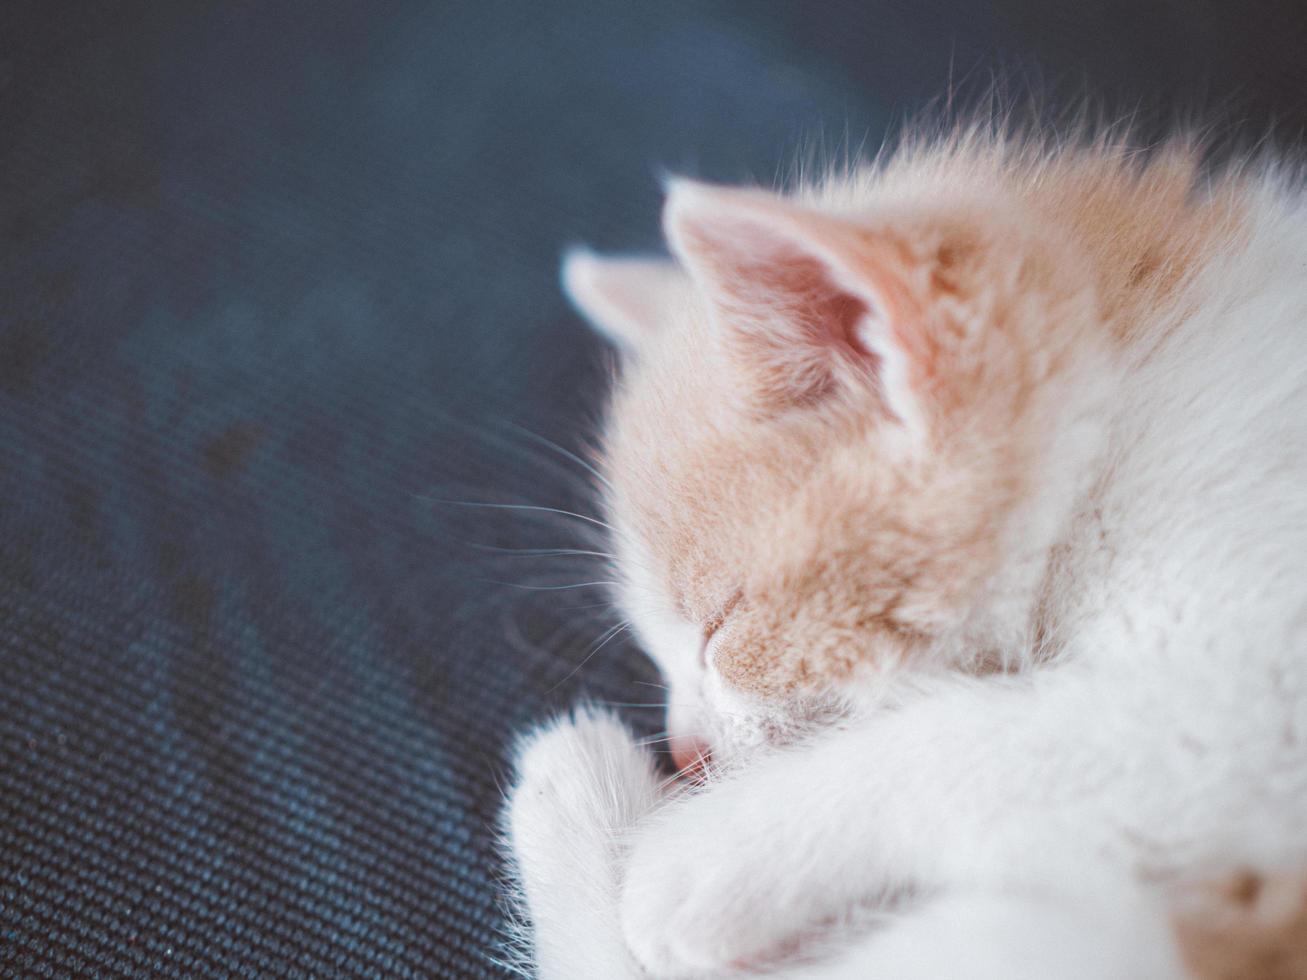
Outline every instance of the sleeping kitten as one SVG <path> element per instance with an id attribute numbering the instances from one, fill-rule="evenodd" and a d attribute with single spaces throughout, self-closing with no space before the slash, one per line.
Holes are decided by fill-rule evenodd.
<path id="1" fill-rule="evenodd" d="M 1244 873 L 1256 879 L 1307 867 L 1307 208 L 1298 179 L 1265 162 L 1207 174 L 1183 142 L 1141 157 L 1110 139 L 1063 145 L 973 133 L 909 145 L 889 161 L 790 195 L 673 181 L 663 219 L 674 262 L 570 255 L 563 276 L 572 301 L 625 351 L 601 460 L 623 609 L 669 683 L 668 723 L 678 764 L 707 770 L 698 788 L 661 789 L 650 759 L 614 720 L 586 711 L 536 734 L 524 748 L 507 818 L 542 977 L 711 977 L 764 966 L 790 977 L 1182 977 L 1173 921 L 1200 884 Z M 867 910 L 908 889 L 913 897 L 873 920 Z"/>

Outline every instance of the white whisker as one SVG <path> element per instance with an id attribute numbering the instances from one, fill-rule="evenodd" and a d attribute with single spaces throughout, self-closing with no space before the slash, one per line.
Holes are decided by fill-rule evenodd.
<path id="1" fill-rule="evenodd" d="M 605 646 L 618 636 L 630 629 L 630 624 L 626 622 L 621 622 L 612 627 L 602 635 L 597 642 L 587 653 L 583 658 L 569 673 L 550 689 L 549 693 L 551 693 L 564 683 L 569 680 Z"/>
<path id="2" fill-rule="evenodd" d="M 478 550 L 510 556 L 531 557 L 560 557 L 585 556 L 601 558 L 607 560 L 615 560 L 613 555 L 600 551 L 560 547 L 556 548 L 510 548 L 470 543 L 468 546 Z"/>
<path id="3" fill-rule="evenodd" d="M 528 591 L 562 591 L 594 587 L 617 586 L 617 582 L 601 580 L 561 585 L 542 586 L 498 581 L 494 580 L 481 580 L 485 583 Z"/>
<path id="4" fill-rule="evenodd" d="M 505 424 L 527 438 L 546 448 L 551 449 L 581 466 L 598 480 L 611 491 L 612 485 L 595 467 L 574 453 L 562 446 L 514 422 L 509 421 Z"/>
<path id="5" fill-rule="evenodd" d="M 417 498 L 446 505 L 463 507 L 549 513 L 573 518 L 613 531 L 610 525 L 596 518 L 563 509 L 539 505 L 451 500 L 419 494 L 413 494 Z"/>

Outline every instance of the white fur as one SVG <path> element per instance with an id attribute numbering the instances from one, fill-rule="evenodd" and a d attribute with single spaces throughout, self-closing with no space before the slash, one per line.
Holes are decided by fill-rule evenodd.
<path id="1" fill-rule="evenodd" d="M 520 891 L 518 913 L 530 922 L 519 922 L 524 938 L 529 931 L 529 953 L 542 978 L 619 978 L 637 975 L 618 924 L 618 887 L 624 835 L 651 809 L 657 797 L 658 784 L 650 755 L 638 748 L 618 721 L 601 713 L 580 709 L 569 719 L 561 719 L 531 735 L 521 746 L 517 767 L 520 777 L 512 794 L 506 816 L 515 875 Z"/>
<path id="2" fill-rule="evenodd" d="M 535 734 L 526 744 L 519 765 L 522 776 L 510 799 L 509 824 L 517 875 L 529 913 L 537 975 L 543 980 L 631 980 L 646 975 L 631 958 L 616 919 L 624 836 L 653 808 L 657 793 L 647 753 L 641 751 L 615 719 L 584 710 Z M 1182 976 L 1160 907 L 1140 891 L 1121 884 L 1095 892 L 1079 881 L 1076 900 L 1065 899 L 1065 885 L 1020 893 L 968 890 L 949 894 L 909 916 L 878 916 L 859 939 L 847 943 L 815 942 L 803 959 L 766 972 L 779 980 L 849 980 L 871 976 L 911 980 L 1048 980 L 1094 980 L 1141 977 L 1165 980 Z M 719 867 L 705 840 L 667 839 L 690 848 L 667 872 L 680 876 L 666 894 L 698 894 L 696 884 Z M 710 913 L 699 928 L 687 911 L 667 910 L 668 922 L 685 931 L 686 948 L 677 953 L 693 960 L 703 931 L 717 928 L 721 916 Z M 723 965 L 712 955 L 707 963 L 677 962 L 666 975 L 716 976 Z M 741 916 L 754 909 L 747 888 L 739 894 Z M 636 944 L 646 962 L 659 956 Z M 640 935 L 667 936 L 670 931 L 659 928 Z M 734 896 L 721 899 L 721 908 L 736 906 Z"/>
<path id="3" fill-rule="evenodd" d="M 1007 679 L 925 679 L 891 711 L 861 712 L 806 742 L 769 750 L 701 790 L 655 805 L 647 760 L 595 718 L 553 729 L 523 758 L 522 781 L 512 799 L 514 845 L 535 924 L 542 978 L 635 976 L 625 950 L 654 978 L 720 976 L 737 964 L 765 960 L 890 888 L 908 886 L 942 894 L 828 958 L 783 977 L 1106 977 L 1179 975 L 1155 891 L 1135 883 L 1187 881 L 1241 866 L 1268 873 L 1307 866 L 1307 391 L 1307 209 L 1269 178 L 1254 204 L 1248 241 L 1211 261 L 1175 304 L 1173 331 L 1112 381 L 1117 397 L 1100 409 L 1113 451 L 1092 491 L 1078 490 L 1069 539 L 1051 594 L 1062 652 L 1058 663 Z M 613 865 L 612 833 L 635 826 L 623 873 Z M 656 652 L 665 641 L 645 614 L 645 640 Z M 612 903 L 620 873 L 620 935 Z"/>

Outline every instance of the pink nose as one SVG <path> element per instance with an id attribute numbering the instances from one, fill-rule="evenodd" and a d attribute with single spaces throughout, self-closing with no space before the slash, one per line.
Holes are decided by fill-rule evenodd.
<path id="1" fill-rule="evenodd" d="M 670 740 L 670 749 L 675 767 L 681 777 L 696 781 L 703 778 L 711 757 L 711 750 L 707 743 L 694 736 L 673 736 Z"/>

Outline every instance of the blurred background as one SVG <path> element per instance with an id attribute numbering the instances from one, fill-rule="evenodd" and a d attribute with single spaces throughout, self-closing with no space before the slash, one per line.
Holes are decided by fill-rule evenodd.
<path id="1" fill-rule="evenodd" d="M 609 369 L 606 354 L 565 305 L 556 287 L 559 250 L 580 240 L 604 249 L 656 249 L 661 173 L 772 183 L 801 159 L 878 146 L 903 118 L 954 89 L 963 100 L 999 78 L 1056 106 L 1090 95 L 1108 116 L 1138 112 L 1153 132 L 1175 117 L 1211 121 L 1232 144 L 1299 143 L 1307 112 L 1307 10 L 1302 3 L 1149 0 L 998 0 L 386 2 L 58 3 L 9 0 L 0 12 L 0 975 L 502 977 L 495 835 L 511 734 L 583 695 L 624 705 L 657 702 L 656 677 L 608 620 L 599 589 L 558 587 L 605 577 L 580 561 L 493 549 L 582 547 L 584 522 L 561 515 L 441 502 L 513 503 L 591 513 L 585 472 L 569 457 L 591 437 Z M 629 708 L 635 726 L 655 733 L 657 710 Z"/>

